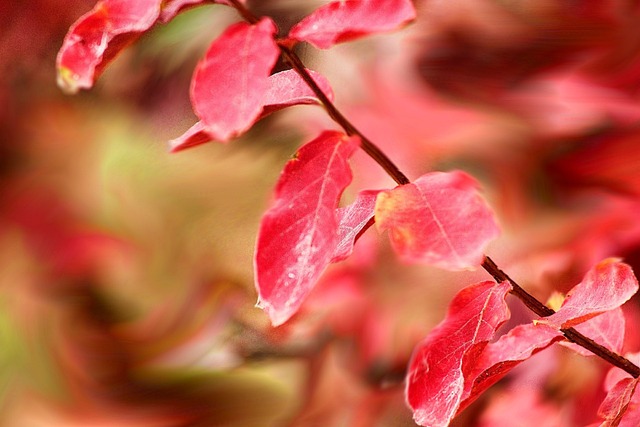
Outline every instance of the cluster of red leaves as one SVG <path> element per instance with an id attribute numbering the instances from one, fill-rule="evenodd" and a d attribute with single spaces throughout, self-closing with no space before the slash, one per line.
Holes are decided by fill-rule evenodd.
<path id="1" fill-rule="evenodd" d="M 451 270 L 474 269 L 482 263 L 485 246 L 499 233 L 493 215 L 479 193 L 476 181 L 464 172 L 429 173 L 408 184 L 391 189 L 363 190 L 351 205 L 340 207 L 340 197 L 353 178 L 348 160 L 361 143 L 358 137 L 335 131 L 325 131 L 301 147 L 285 167 L 276 186 L 274 198 L 261 223 L 255 253 L 255 278 L 260 304 L 276 327 L 294 316 L 330 264 L 348 258 L 359 235 L 374 221 L 381 232 L 388 230 L 392 246 L 403 261 L 423 263 Z M 498 338 L 495 331 L 510 318 L 505 298 L 512 288 L 508 283 L 483 282 L 463 289 L 452 301 L 447 317 L 415 350 L 408 372 L 406 395 L 417 423 L 430 426 L 448 425 L 453 417 L 521 362 L 563 338 L 563 329 L 575 327 L 606 347 L 620 353 L 624 332 L 624 320 L 619 307 L 637 291 L 638 284 L 629 266 L 610 258 L 595 266 L 569 294 L 560 309 L 552 316 L 519 326 Z M 268 16 L 254 22 L 232 24 L 213 43 L 196 68 L 191 85 L 191 100 L 199 122 L 170 144 L 174 152 L 212 140 L 226 142 L 244 133 L 266 114 L 297 104 L 322 104 L 298 72 L 292 70 L 271 74 L 282 49 L 304 41 L 322 49 L 363 36 L 395 29 L 416 18 L 412 1 L 349 0 L 332 2 L 316 10 L 293 27 L 286 37 L 278 39 L 276 25 Z M 91 87 L 100 72 L 122 49 L 158 22 L 169 22 L 180 10 L 206 1 L 151 1 L 137 2 L 102 0 L 70 29 L 58 57 L 59 84 L 69 92 Z M 637 379 L 617 378 L 609 380 L 608 395 L 599 411 L 606 425 L 632 425 L 638 416 L 634 408 Z M 308 71 L 322 92 L 330 99 L 334 96 L 327 80 L 320 74 Z M 239 0 L 213 1 L 245 11 Z M 451 92 L 464 92 L 466 88 L 453 86 Z"/>

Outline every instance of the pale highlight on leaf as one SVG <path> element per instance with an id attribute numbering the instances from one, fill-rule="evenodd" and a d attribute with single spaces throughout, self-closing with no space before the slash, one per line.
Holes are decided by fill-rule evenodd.
<path id="1" fill-rule="evenodd" d="M 56 62 L 58 86 L 66 93 L 76 93 L 81 89 L 88 89 L 92 87 L 95 81 L 109 62 L 115 58 L 118 53 L 152 27 L 158 18 L 162 0 L 140 0 L 136 1 L 116 0 L 103 0 L 98 2 L 92 10 L 78 19 L 70 28 L 58 53 Z"/>
<path id="2" fill-rule="evenodd" d="M 264 18 L 254 26 L 243 22 L 232 25 L 217 39 L 212 43 L 204 58 L 197 65 L 191 85 L 191 101 L 196 114 L 203 123 L 209 135 L 217 141 L 224 142 L 243 133 L 253 125 L 262 112 L 264 99 L 269 87 L 268 78 L 280 52 L 273 38 L 276 31 L 275 25 L 270 18 Z"/>
<path id="3" fill-rule="evenodd" d="M 321 104 L 320 100 L 316 98 L 313 92 L 294 70 L 287 70 L 268 76 L 268 88 L 263 101 L 263 109 L 257 121 L 272 113 L 291 106 L 305 104 Z M 199 121 L 179 137 L 169 141 L 168 145 L 171 152 L 178 152 L 213 140 L 214 138 L 208 131 L 203 122 Z M 307 70 L 314 80 L 330 100 L 334 99 L 334 94 L 327 79 L 319 73 L 311 70 Z"/>
<path id="4" fill-rule="evenodd" d="M 366 190 L 359 193 L 355 201 L 351 204 L 343 208 L 337 209 L 337 216 L 339 224 L 339 242 L 333 257 L 332 262 L 337 262 L 345 259 L 349 257 L 353 251 L 356 238 L 368 223 L 373 218 L 376 198 L 380 190 Z"/>
<path id="5" fill-rule="evenodd" d="M 638 408 L 640 397 L 636 397 L 635 393 L 639 379 L 628 377 L 618 382 L 608 393 L 598 410 L 598 415 L 605 420 L 600 427 L 637 426 L 640 421 L 640 412 Z M 629 407 L 633 404 L 633 408 Z"/>
<path id="6" fill-rule="evenodd" d="M 218 3 L 216 4 L 230 5 L 229 1 L 221 0 L 167 0 L 164 4 L 161 11 L 160 20 L 165 23 L 168 22 L 184 10 L 201 5 Z M 244 0 L 241 0 L 241 4 L 245 2 Z"/>
<path id="7" fill-rule="evenodd" d="M 411 0 L 387 0 L 383 1 L 369 0 L 340 0 L 328 4 L 319 8 L 294 26 L 289 33 L 289 38 L 300 41 L 306 41 L 319 48 L 326 49 L 338 43 L 356 39 L 371 34 L 390 31 L 400 27 L 415 18 L 416 12 Z"/>
<path id="8" fill-rule="evenodd" d="M 615 309 L 620 306 L 633 296 L 638 291 L 638 282 L 631 268 L 617 259 L 610 258 L 599 263 L 587 273 L 581 283 L 575 286 L 567 295 L 561 308 L 554 314 L 539 321 L 559 328 L 569 328 L 586 321 L 604 312 Z"/>
<path id="9" fill-rule="evenodd" d="M 449 307 L 446 317 L 415 349 L 410 362 L 406 382 L 406 399 L 413 412 L 415 423 L 429 427 L 447 426 L 458 411 L 465 391 L 466 375 L 475 365 L 484 348 L 493 337 L 497 328 L 509 318 L 509 312 L 504 298 L 512 287 L 506 282 L 498 284 L 488 281 L 464 288 L 454 298 Z"/>
<path id="10" fill-rule="evenodd" d="M 274 201 L 262 218 L 258 235 L 254 262 L 256 286 L 259 296 L 259 304 L 268 314 L 274 327 L 283 323 L 296 312 L 334 256 L 339 240 L 339 227 L 336 212 L 341 194 L 352 179 L 348 159 L 359 145 L 359 139 L 334 131 L 325 131 L 317 138 L 302 147 L 294 158 L 287 163 L 276 186 Z"/>
<path id="11" fill-rule="evenodd" d="M 478 192 L 476 181 L 466 173 L 455 171 L 446 173 L 437 172 L 424 175 L 412 183 L 381 192 L 378 196 L 375 209 L 376 224 L 379 231 L 389 230 L 392 246 L 405 262 L 420 262 L 451 270 L 471 269 L 481 264 L 486 245 L 500 233 L 491 211 Z"/>

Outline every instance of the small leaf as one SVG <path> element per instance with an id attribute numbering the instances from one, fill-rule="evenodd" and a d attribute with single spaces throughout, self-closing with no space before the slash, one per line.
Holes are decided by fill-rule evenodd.
<path id="1" fill-rule="evenodd" d="M 468 269 L 478 266 L 482 262 L 484 248 L 499 232 L 491 211 L 477 191 L 477 183 L 471 176 L 459 171 L 446 173 L 440 172 L 426 174 L 414 182 L 380 193 L 376 202 L 375 213 L 377 227 L 381 232 L 388 229 L 392 245 L 401 258 L 408 262 L 422 262 L 450 270 Z"/>
<path id="2" fill-rule="evenodd" d="M 604 312 L 615 309 L 620 306 L 638 291 L 638 282 L 631 268 L 626 264 L 620 262 L 616 259 L 610 258 L 599 263 L 586 274 L 582 282 L 574 287 L 567 295 L 560 310 L 556 313 L 539 321 L 559 328 L 569 328 L 586 321 Z"/>
<path id="3" fill-rule="evenodd" d="M 345 259 L 350 256 L 353 251 L 356 238 L 361 231 L 362 231 L 369 221 L 373 219 L 376 198 L 379 190 L 366 190 L 359 193 L 355 201 L 351 204 L 343 208 L 337 209 L 337 216 L 339 224 L 339 242 L 333 257 L 332 262 L 337 262 Z"/>
<path id="4" fill-rule="evenodd" d="M 217 3 L 218 4 L 230 5 L 229 1 L 221 0 L 167 0 L 163 6 L 161 11 L 160 20 L 165 23 L 169 22 L 171 20 L 180 13 L 186 9 L 205 4 Z M 244 0 L 241 0 L 241 3 L 244 3 Z"/>
<path id="5" fill-rule="evenodd" d="M 262 218 L 258 235 L 254 264 L 256 285 L 259 295 L 259 306 L 265 309 L 274 326 L 284 323 L 296 312 L 334 256 L 338 243 L 338 223 L 336 212 L 341 194 L 352 179 L 351 171 L 347 161 L 358 146 L 359 140 L 335 131 L 325 131 L 317 138 L 300 148 L 295 158 L 287 162 L 275 189 L 275 200 Z"/>
<path id="6" fill-rule="evenodd" d="M 635 397 L 635 392 L 639 379 L 628 377 L 619 381 L 608 393 L 601 405 L 598 411 L 598 415 L 605 420 L 600 427 L 636 426 L 640 421 L 640 412 L 637 404 L 640 397 Z M 633 410 L 629 411 L 629 407 L 633 400 L 635 404 Z"/>
<path id="7" fill-rule="evenodd" d="M 454 298 L 449 307 L 446 318 L 416 347 L 412 356 L 407 377 L 406 394 L 407 402 L 413 411 L 414 419 L 419 425 L 432 427 L 447 426 L 458 411 L 465 389 L 466 375 L 474 366 L 483 349 L 493 337 L 497 328 L 509 318 L 509 312 L 504 298 L 512 287 L 506 282 L 498 284 L 487 281 L 463 289 Z"/>
<path id="8" fill-rule="evenodd" d="M 305 104 L 320 104 L 320 102 L 315 96 L 313 92 L 295 70 L 287 70 L 269 76 L 268 81 L 268 86 L 263 103 L 263 109 L 258 120 L 274 112 L 294 105 Z M 176 152 L 211 141 L 213 138 L 208 132 L 206 127 L 202 121 L 199 121 L 178 138 L 169 141 L 170 152 Z M 330 100 L 333 100 L 334 95 L 329 83 L 324 76 L 314 71 L 307 70 L 314 80 Z"/>
<path id="9" fill-rule="evenodd" d="M 279 51 L 273 37 L 276 32 L 275 24 L 268 18 L 263 18 L 258 24 L 252 25 L 242 22 L 232 25 L 217 39 L 212 43 L 204 58 L 197 65 L 192 82 L 191 91 L 192 104 L 197 115 L 201 120 L 212 138 L 224 142 L 248 130 L 255 122 L 262 112 L 264 99 L 269 87 L 268 79 L 270 72 L 278 57 Z"/>
<path id="10" fill-rule="evenodd" d="M 328 4 L 319 8 L 292 28 L 289 34 L 289 38 L 300 41 L 306 41 L 319 48 L 326 49 L 338 43 L 356 39 L 367 35 L 394 30 L 414 19 L 416 14 L 412 1 L 408 0 L 387 0 L 383 1 L 365 0 L 340 0 Z"/>
<path id="11" fill-rule="evenodd" d="M 290 106 L 308 104 L 322 104 L 316 95 L 295 70 L 291 69 L 274 74 L 269 77 L 269 87 L 265 95 L 263 116 Z M 327 79 L 319 73 L 311 70 L 307 70 L 312 78 L 329 100 L 334 100 L 334 95 L 331 86 Z"/>
<path id="12" fill-rule="evenodd" d="M 162 0 L 140 0 L 136 1 L 114 0 L 101 0 L 95 5 L 94 9 L 78 19 L 70 28 L 57 55 L 58 84 L 61 89 L 68 93 L 75 93 L 82 89 L 91 88 L 103 69 L 122 50 L 154 25 L 159 16 Z"/>

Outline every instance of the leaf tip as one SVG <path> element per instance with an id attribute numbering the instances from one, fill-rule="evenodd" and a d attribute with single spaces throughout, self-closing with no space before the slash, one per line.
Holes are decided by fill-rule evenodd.
<path id="1" fill-rule="evenodd" d="M 72 95 L 78 93 L 81 88 L 87 89 L 91 87 L 91 85 L 81 79 L 81 76 L 70 69 L 61 65 L 58 70 L 57 77 L 57 85 L 65 94 Z"/>

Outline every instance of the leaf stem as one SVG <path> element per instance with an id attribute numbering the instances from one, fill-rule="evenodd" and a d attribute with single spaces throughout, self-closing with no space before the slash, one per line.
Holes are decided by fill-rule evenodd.
<path id="1" fill-rule="evenodd" d="M 612 351 L 590 339 L 579 332 L 574 328 L 560 329 L 564 336 L 570 341 L 588 350 L 602 359 L 630 374 L 634 378 L 640 377 L 640 368 L 624 357 Z M 525 290 L 499 268 L 493 260 L 486 255 L 481 266 L 498 282 L 508 281 L 512 287 L 511 293 L 522 301 L 528 308 L 541 317 L 546 317 L 555 313 L 555 311 L 543 304 Z"/>
<path id="2" fill-rule="evenodd" d="M 410 183 L 408 177 L 391 161 L 389 157 L 364 135 L 344 116 L 324 93 L 309 74 L 301 60 L 284 41 L 278 41 L 278 46 L 283 56 L 286 60 L 301 77 L 318 98 L 331 118 L 344 129 L 349 136 L 358 136 L 361 141 L 361 147 L 372 159 L 378 163 L 397 184 L 402 185 Z M 606 348 L 580 333 L 574 327 L 560 330 L 568 340 L 588 350 L 602 359 L 630 374 L 634 378 L 640 377 L 640 368 L 624 357 Z M 486 255 L 481 266 L 498 282 L 508 281 L 512 287 L 511 293 L 518 298 L 532 311 L 543 318 L 551 315 L 556 312 L 542 303 L 520 286 L 496 265 L 497 264 Z M 259 19 L 238 0 L 227 0 L 237 10 L 244 20 L 252 24 L 258 23 Z M 375 219 L 371 218 L 364 228 L 358 233 L 358 237 L 374 224 Z"/>
<path id="3" fill-rule="evenodd" d="M 297 54 L 283 42 L 279 41 L 277 44 L 284 58 L 300 76 L 314 93 L 320 101 L 330 117 L 339 125 L 343 128 L 346 133 L 351 136 L 358 136 L 361 142 L 361 147 L 374 161 L 380 165 L 397 184 L 402 185 L 410 183 L 410 181 L 407 177 L 392 161 L 387 155 L 359 130 L 342 114 L 325 94 L 313 79 Z M 258 23 L 259 19 L 238 0 L 228 0 L 246 21 L 252 24 Z"/>

